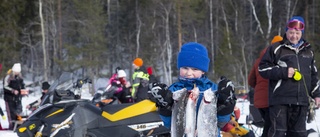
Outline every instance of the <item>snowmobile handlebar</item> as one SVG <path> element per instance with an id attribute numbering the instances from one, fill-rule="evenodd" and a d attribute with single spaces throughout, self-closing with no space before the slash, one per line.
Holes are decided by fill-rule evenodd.
<path id="1" fill-rule="evenodd" d="M 74 84 L 73 88 L 82 88 L 83 84 L 90 83 L 92 83 L 92 80 L 88 78 L 84 78 L 86 79 L 78 79 Z"/>

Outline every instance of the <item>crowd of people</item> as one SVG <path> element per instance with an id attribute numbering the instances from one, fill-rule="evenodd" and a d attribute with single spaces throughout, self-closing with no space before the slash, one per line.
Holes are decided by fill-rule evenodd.
<path id="1" fill-rule="evenodd" d="M 138 58 L 134 59 L 132 63 L 132 65 L 134 69 L 134 71 L 132 75 L 132 86 L 131 84 L 127 79 L 127 75 L 125 71 L 121 67 L 117 67 L 114 74 L 109 78 L 109 83 L 108 81 L 106 92 L 114 92 L 114 94 L 121 103 L 129 103 L 138 102 L 149 98 L 148 92 L 149 88 L 149 83 L 156 82 L 158 81 L 156 77 L 152 74 L 153 72 L 152 67 L 150 67 L 146 68 L 143 64 L 143 60 L 142 59 L 138 57 Z"/>
<path id="2" fill-rule="evenodd" d="M 19 63 L 15 63 L 12 67 L 12 68 L 7 71 L 7 74 L 3 80 L 4 99 L 5 103 L 5 109 L 7 113 L 7 118 L 4 114 L 2 108 L 0 108 L 0 113 L 2 117 L 4 120 L 8 118 L 9 124 L 9 128 L 11 131 L 14 127 L 14 122 L 17 121 L 21 121 L 22 119 L 22 112 L 23 108 L 22 103 L 22 96 L 28 94 L 28 90 L 25 89 L 25 85 L 24 80 L 21 73 L 21 64 Z M 31 104 L 26 107 L 29 107 L 33 104 Z M 39 101 L 38 101 L 34 103 L 34 104 L 38 102 L 41 102 Z"/>
<path id="3" fill-rule="evenodd" d="M 258 108 L 265 122 L 264 128 L 262 136 L 275 137 L 306 137 L 308 134 L 306 128 L 306 123 L 314 119 L 311 110 L 320 107 L 320 94 L 317 70 L 315 65 L 314 54 L 310 44 L 302 37 L 304 33 L 305 26 L 303 17 L 297 16 L 293 16 L 286 25 L 286 31 L 283 37 L 279 36 L 275 36 L 270 45 L 263 50 L 252 69 L 248 79 L 250 85 L 255 89 L 254 102 L 254 106 Z M 192 95 L 197 90 L 193 87 L 199 87 L 200 93 L 199 100 L 201 100 L 205 91 L 209 89 L 218 96 L 217 111 L 218 126 L 219 130 L 223 130 L 223 127 L 235 121 L 229 117 L 233 112 L 232 102 L 228 102 L 224 96 L 227 93 L 232 93 L 232 87 L 221 84 L 229 81 L 222 81 L 216 84 L 208 79 L 205 75 L 209 68 L 209 64 L 210 60 L 205 46 L 198 43 L 191 42 L 183 45 L 178 55 L 177 64 L 179 71 L 179 80 L 168 87 L 164 84 L 154 84 L 151 90 L 157 104 L 160 116 L 163 120 L 166 127 L 171 128 L 171 122 L 172 106 L 175 101 L 173 99 L 173 93 L 181 90 L 185 87 Z M 245 136 L 255 136 L 248 132 Z M 224 106 L 222 110 L 220 106 Z"/>
<path id="4" fill-rule="evenodd" d="M 203 99 L 210 103 L 209 99 L 204 98 L 205 94 L 211 94 L 211 92 L 217 96 L 217 100 L 216 104 L 217 108 L 217 112 L 216 117 L 212 117 L 212 119 L 217 119 L 217 124 L 213 128 L 218 127 L 217 133 L 210 133 L 214 135 L 220 136 L 220 130 L 223 134 L 223 136 L 234 136 L 226 133 L 234 133 L 234 135 L 240 135 L 244 137 L 253 137 L 254 133 L 247 129 L 234 125 L 236 121 L 231 119 L 235 116 L 234 109 L 235 111 L 236 99 L 234 93 L 234 86 L 231 81 L 225 77 L 221 77 L 219 83 L 217 84 L 210 80 L 206 75 L 209 70 L 209 66 L 210 60 L 208 56 L 208 52 L 206 47 L 199 43 L 194 42 L 190 42 L 183 45 L 182 46 L 178 55 L 177 62 L 177 67 L 179 71 L 178 81 L 169 86 L 163 83 L 153 83 L 150 90 L 155 101 L 157 105 L 160 116 L 164 123 L 167 128 L 171 128 L 172 112 L 172 107 L 174 103 L 181 100 L 174 100 L 173 97 L 174 92 L 179 92 L 185 88 L 191 94 L 199 94 L 196 107 L 197 113 L 202 99 Z M 240 130 L 242 134 L 237 134 L 240 132 L 232 132 Z"/>
<path id="5" fill-rule="evenodd" d="M 140 58 L 136 58 L 133 62 L 134 74 L 133 72 L 132 78 L 133 83 L 132 86 L 128 80 L 127 82 L 127 76 L 126 71 L 119 67 L 115 68 L 115 73 L 111 76 L 108 83 L 105 83 L 106 87 L 105 88 L 105 92 L 113 92 L 113 96 L 117 98 L 121 103 L 129 103 L 138 102 L 145 99 L 149 99 L 148 95 L 149 79 L 150 76 L 152 82 L 157 82 L 157 78 L 152 74 L 152 67 L 145 68 L 143 65 L 143 60 Z M 26 90 L 24 80 L 21 73 L 21 63 L 15 63 L 12 68 L 8 70 L 7 75 L 3 80 L 4 97 L 8 120 L 9 120 L 9 129 L 13 130 L 14 122 L 22 120 L 22 105 L 21 101 L 23 95 Z M 26 109 L 33 110 L 37 109 L 44 98 L 47 94 L 50 87 L 49 81 L 44 81 L 41 86 L 42 94 L 40 98 L 31 103 L 26 106 L 25 105 Z M 0 114 L 4 120 L 6 117 L 0 107 Z M 113 89 L 115 91 L 109 91 Z"/>
<path id="6" fill-rule="evenodd" d="M 278 35 L 274 37 L 270 45 L 262 50 L 259 57 L 255 62 L 248 77 L 248 83 L 254 90 L 254 106 L 258 108 L 264 121 L 264 129 L 261 137 L 307 137 L 306 122 L 312 120 L 312 116 L 308 111 L 314 107 L 320 108 L 320 97 L 318 73 L 315 65 L 314 54 L 310 44 L 303 37 L 305 29 L 304 19 L 299 16 L 293 16 L 286 25 L 285 32 L 283 36 Z M 163 120 L 165 127 L 171 128 L 172 110 L 173 104 L 178 101 L 173 99 L 173 94 L 178 91 L 185 89 L 192 94 L 200 93 L 197 103 L 197 113 L 201 102 L 202 98 L 207 101 L 204 94 L 213 93 L 217 99 L 216 105 L 217 107 L 217 124 L 218 130 L 216 135 L 220 137 L 220 132 L 231 133 L 231 134 L 246 137 L 250 137 L 254 136 L 253 132 L 241 126 L 236 122 L 239 117 L 239 110 L 236 106 L 236 98 L 234 94 L 234 87 L 232 81 L 225 77 L 221 77 L 218 85 L 207 77 L 207 73 L 209 69 L 210 60 L 206 46 L 196 42 L 189 42 L 182 45 L 177 60 L 177 67 L 179 71 L 178 80 L 169 86 L 159 81 L 154 75 L 151 67 L 145 67 L 142 59 L 138 57 L 134 59 L 132 63 L 134 70 L 132 77 L 132 85 L 127 79 L 127 75 L 124 69 L 117 67 L 106 85 L 106 92 L 114 92 L 114 96 L 118 98 L 121 103 L 131 103 L 149 99 L 155 102 L 161 119 Z M 18 120 L 22 110 L 21 97 L 21 91 L 26 88 L 21 73 L 21 64 L 16 62 L 4 80 L 4 97 L 6 104 L 6 110 L 8 110 L 8 117 L 11 121 Z M 25 107 L 29 109 L 37 107 L 49 89 L 50 85 L 46 80 L 42 84 L 42 97 Z M 312 100 L 315 104 L 315 106 L 310 107 Z M 1 117 L 5 119 L 4 116 L 0 108 Z"/>

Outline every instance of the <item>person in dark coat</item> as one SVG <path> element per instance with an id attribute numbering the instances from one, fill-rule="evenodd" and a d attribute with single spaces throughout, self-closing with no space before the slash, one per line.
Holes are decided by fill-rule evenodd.
<path id="1" fill-rule="evenodd" d="M 314 52 L 310 44 L 302 37 L 304 32 L 305 26 L 304 19 L 300 16 L 294 16 L 287 22 L 286 31 L 282 41 L 276 43 L 269 47 L 259 63 L 259 74 L 264 78 L 269 80 L 269 95 L 269 110 L 271 125 L 267 136 L 282 137 L 307 137 L 307 132 L 306 128 L 307 114 L 309 120 L 308 109 L 311 99 L 315 99 L 315 107 L 320 107 L 320 96 L 318 74 L 314 58 Z"/>
<path id="2" fill-rule="evenodd" d="M 21 90 L 25 89 L 25 85 L 21 74 L 21 64 L 19 63 L 15 63 L 12 68 L 10 73 L 4 78 L 4 98 L 6 105 L 6 109 L 8 113 L 9 127 L 9 129 L 13 129 L 12 123 L 11 122 L 15 120 L 20 120 L 21 118 L 20 114 L 22 113 L 22 105 L 21 101 L 22 97 L 21 94 Z"/>
<path id="3" fill-rule="evenodd" d="M 37 109 L 35 108 L 39 107 L 40 104 L 44 97 L 48 91 L 49 87 L 50 89 L 50 84 L 46 81 L 42 83 L 42 88 L 41 86 L 42 90 L 42 96 L 37 100 L 33 102 L 26 106 L 27 109 L 33 108 Z"/>

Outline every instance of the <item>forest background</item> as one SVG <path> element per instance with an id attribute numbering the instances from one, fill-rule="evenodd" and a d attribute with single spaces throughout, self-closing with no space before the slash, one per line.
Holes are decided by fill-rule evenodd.
<path id="1" fill-rule="evenodd" d="M 259 56 L 260 51 L 269 44 L 274 35 L 284 35 L 286 22 L 294 15 L 304 16 L 306 29 L 303 37 L 312 44 L 316 55 L 316 60 L 320 60 L 319 38 L 320 30 L 320 0 L 314 0 L 0 0 L 0 62 L 2 66 L 0 76 L 4 77 L 7 71 L 14 63 L 21 62 L 23 74 L 32 74 L 33 78 L 39 77 L 43 80 L 55 79 L 63 71 L 70 71 L 81 70 L 84 76 L 93 78 L 104 77 L 110 77 L 118 66 L 125 69 L 130 79 L 133 71 L 132 60 L 137 57 L 141 57 L 144 61 L 144 65 L 153 67 L 155 75 L 164 83 L 171 84 L 176 78 L 178 71 L 176 64 L 177 55 L 182 44 L 187 42 L 194 41 L 201 43 L 207 47 L 211 61 L 209 71 L 206 75 L 215 82 L 223 75 L 234 81 L 235 85 L 248 90 L 247 77 L 255 59 Z M 320 65 L 318 61 L 316 66 Z"/>

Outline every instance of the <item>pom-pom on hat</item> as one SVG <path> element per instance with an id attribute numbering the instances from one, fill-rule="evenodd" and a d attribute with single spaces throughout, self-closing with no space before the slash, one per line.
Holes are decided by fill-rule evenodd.
<path id="1" fill-rule="evenodd" d="M 133 64 L 139 67 L 141 67 L 143 64 L 143 60 L 140 58 L 136 58 L 133 62 Z"/>
<path id="2" fill-rule="evenodd" d="M 46 90 L 49 89 L 50 85 L 49 83 L 45 81 L 45 82 L 42 83 L 42 90 Z"/>
<path id="3" fill-rule="evenodd" d="M 192 67 L 201 70 L 205 72 L 208 72 L 209 68 L 209 64 L 210 60 L 208 57 L 208 53 L 206 47 L 201 44 L 194 42 L 190 42 L 183 45 L 182 46 L 180 52 L 178 56 L 177 65 L 178 69 L 180 69 L 182 67 Z"/>
<path id="4" fill-rule="evenodd" d="M 286 31 L 290 28 L 288 27 L 289 23 L 293 22 L 295 20 L 299 21 L 303 23 L 303 29 L 301 30 L 303 34 L 304 33 L 305 23 L 304 19 L 302 18 L 304 17 L 298 16 L 294 16 L 287 22 Z"/>
<path id="5" fill-rule="evenodd" d="M 275 43 L 283 40 L 283 37 L 279 35 L 275 35 L 277 36 L 274 36 L 271 42 L 271 44 L 274 44 Z"/>
<path id="6" fill-rule="evenodd" d="M 15 63 L 12 68 L 13 73 L 14 72 L 16 72 L 20 73 L 21 71 L 21 64 L 19 63 Z"/>

